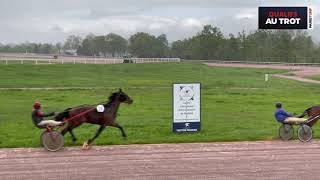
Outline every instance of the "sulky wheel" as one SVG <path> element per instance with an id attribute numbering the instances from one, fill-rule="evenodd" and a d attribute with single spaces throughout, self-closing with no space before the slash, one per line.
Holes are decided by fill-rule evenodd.
<path id="1" fill-rule="evenodd" d="M 43 148 L 43 136 L 48 132 L 46 131 L 42 132 L 42 134 L 40 136 L 40 144 Z"/>
<path id="2" fill-rule="evenodd" d="M 312 138 L 312 131 L 311 127 L 305 124 L 301 125 L 300 126 L 298 129 L 298 137 L 301 142 L 309 142 Z"/>
<path id="3" fill-rule="evenodd" d="M 56 151 L 60 150 L 63 146 L 64 144 L 64 140 L 62 134 L 60 132 L 52 130 L 53 131 L 46 131 L 41 135 L 41 139 L 43 147 L 49 151 Z"/>
<path id="4" fill-rule="evenodd" d="M 279 136 L 281 139 L 286 141 L 292 139 L 294 134 L 294 130 L 292 125 L 290 124 L 282 124 L 279 129 Z"/>

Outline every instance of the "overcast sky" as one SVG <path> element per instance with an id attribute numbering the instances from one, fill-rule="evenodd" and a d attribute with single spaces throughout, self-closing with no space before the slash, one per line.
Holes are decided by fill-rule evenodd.
<path id="1" fill-rule="evenodd" d="M 83 37 L 90 33 L 98 35 L 104 35 L 111 32 L 122 35 L 127 38 L 134 33 L 143 31 L 156 35 L 164 33 L 168 36 L 169 41 L 172 41 L 192 36 L 197 32 L 201 30 L 203 25 L 210 24 L 219 27 L 224 34 L 234 33 L 235 34 L 243 30 L 252 31 L 258 29 L 258 6 L 312 6 L 314 9 L 314 29 L 308 31 L 314 38 L 318 42 L 320 42 L 320 14 L 317 12 L 320 7 L 320 0 L 215 0 L 112 0 L 0 0 L 0 43 L 43 42 L 51 42 L 49 43 L 63 42 L 68 35 L 75 34 Z"/>

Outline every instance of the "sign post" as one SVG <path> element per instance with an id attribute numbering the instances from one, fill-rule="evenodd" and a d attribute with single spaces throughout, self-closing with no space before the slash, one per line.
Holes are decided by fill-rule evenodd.
<path id="1" fill-rule="evenodd" d="M 200 121 L 201 119 L 201 84 L 199 83 L 190 83 L 186 84 L 173 84 L 173 132 L 196 132 L 200 131 L 201 125 Z"/>
<path id="2" fill-rule="evenodd" d="M 269 74 L 265 74 L 265 80 L 266 82 L 269 81 Z"/>

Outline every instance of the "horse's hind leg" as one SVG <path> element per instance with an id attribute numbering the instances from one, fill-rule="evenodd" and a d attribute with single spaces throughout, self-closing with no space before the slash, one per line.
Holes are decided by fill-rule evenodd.
<path id="1" fill-rule="evenodd" d="M 61 134 L 64 136 L 68 131 L 68 129 L 70 125 L 69 124 L 66 126 L 62 127 Z"/>
<path id="2" fill-rule="evenodd" d="M 72 143 L 75 144 L 77 140 L 77 139 L 74 134 L 71 127 L 69 129 L 68 127 L 68 132 L 69 132 L 72 138 Z"/>
<path id="3" fill-rule="evenodd" d="M 77 139 L 73 133 L 72 131 L 74 127 L 72 127 L 72 124 L 68 124 L 67 127 L 64 128 L 61 132 L 61 134 L 64 136 L 68 131 L 71 136 L 72 138 L 72 143 L 74 144 L 77 140 Z"/>
<path id="4" fill-rule="evenodd" d="M 104 129 L 105 129 L 106 125 L 101 125 L 99 129 L 97 131 L 94 137 L 88 140 L 88 142 L 87 142 L 89 146 L 98 136 L 99 136 Z"/>
<path id="5" fill-rule="evenodd" d="M 119 128 L 122 134 L 122 137 L 126 138 L 127 136 L 122 126 L 115 122 L 110 125 L 110 126 L 114 127 Z"/>

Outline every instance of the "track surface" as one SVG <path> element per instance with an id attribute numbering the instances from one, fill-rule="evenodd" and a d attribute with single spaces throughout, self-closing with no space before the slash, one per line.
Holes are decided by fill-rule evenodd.
<path id="1" fill-rule="evenodd" d="M 283 142 L 281 141 L 265 141 L 263 142 L 249 142 L 215 143 L 175 144 L 147 145 L 125 145 L 98 147 L 94 147 L 90 150 L 81 150 L 80 147 L 65 148 L 58 152 L 48 152 L 41 148 L 29 149 L 0 149 L 0 179 L 64 179 L 138 179 L 238 179 L 255 179 L 318 179 L 320 176 L 320 141 L 316 141 L 309 143 L 303 143 L 296 141 Z"/>
<path id="2" fill-rule="evenodd" d="M 320 84 L 320 81 L 308 79 L 304 77 L 307 77 L 319 75 L 320 75 L 320 67 L 300 66 L 279 65 L 269 65 L 253 64 L 249 64 L 231 63 L 204 63 L 209 66 L 226 67 L 231 67 L 250 68 L 262 68 L 277 69 L 292 70 L 291 72 L 283 74 L 273 74 L 273 76 L 277 77 L 290 79 L 303 82 L 314 83 Z"/>

